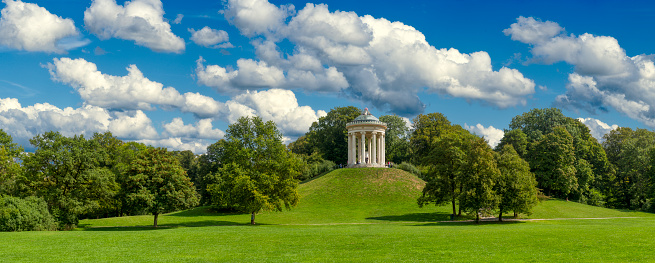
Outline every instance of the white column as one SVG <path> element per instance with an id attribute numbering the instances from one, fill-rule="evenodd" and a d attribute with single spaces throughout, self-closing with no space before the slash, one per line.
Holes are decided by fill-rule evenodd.
<path id="1" fill-rule="evenodd" d="M 367 143 L 368 157 L 368 161 L 365 163 L 369 164 L 373 161 L 371 159 L 372 151 L 371 153 L 372 142 L 370 138 L 369 139 Z"/>
<path id="2" fill-rule="evenodd" d="M 382 160 L 382 150 L 383 146 L 382 133 L 380 133 L 378 137 L 378 141 L 377 156 L 378 164 L 383 165 L 384 165 L 384 162 Z"/>
<path id="3" fill-rule="evenodd" d="M 365 132 L 361 132 L 360 147 L 360 163 L 364 163 L 365 161 Z"/>
<path id="4" fill-rule="evenodd" d="M 381 137 L 382 143 L 381 155 L 381 159 L 382 163 L 386 163 L 386 143 L 385 139 L 386 135 L 385 133 L 382 133 Z"/>
<path id="5" fill-rule="evenodd" d="M 347 147 L 348 154 L 347 152 L 348 156 L 347 165 L 350 165 L 352 162 L 352 134 L 350 133 L 348 133 L 348 140 L 347 138 L 348 144 L 348 149 Z"/>
<path id="6" fill-rule="evenodd" d="M 371 141 L 372 148 L 369 150 L 371 154 L 370 155 L 370 159 L 372 164 L 378 163 L 377 162 L 376 156 L 377 158 L 377 150 L 376 146 L 377 143 L 376 132 L 373 132 L 372 134 Z"/>

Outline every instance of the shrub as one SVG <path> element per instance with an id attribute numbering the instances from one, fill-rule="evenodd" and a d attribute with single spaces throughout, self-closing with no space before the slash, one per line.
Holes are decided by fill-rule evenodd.
<path id="1" fill-rule="evenodd" d="M 331 171 L 335 169 L 336 165 L 334 162 L 327 160 L 323 160 L 321 161 L 307 164 L 301 176 L 303 178 L 298 178 L 302 181 L 310 179 L 326 173 Z"/>
<path id="2" fill-rule="evenodd" d="M 401 164 L 394 166 L 394 168 L 400 169 L 416 175 L 417 177 L 422 178 L 420 170 L 418 168 L 411 164 L 406 162 L 402 162 Z"/>
<path id="3" fill-rule="evenodd" d="M 38 197 L 31 196 L 24 199 L 10 196 L 2 196 L 0 199 L 0 231 L 32 231 L 53 230 L 57 230 L 57 224 L 54 218 L 48 210 L 46 202 L 42 199 Z"/>

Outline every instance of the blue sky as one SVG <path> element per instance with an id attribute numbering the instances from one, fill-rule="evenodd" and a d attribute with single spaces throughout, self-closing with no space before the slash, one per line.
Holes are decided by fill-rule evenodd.
<path id="1" fill-rule="evenodd" d="M 208 1 L 111 0 L 21 1 L 2 0 L 0 28 L 0 128 L 29 150 L 29 138 L 50 130 L 56 130 L 68 135 L 110 131 L 121 139 L 139 141 L 157 146 L 203 153 L 206 146 L 223 137 L 227 126 L 242 115 L 257 115 L 276 122 L 288 142 L 305 133 L 311 123 L 334 107 L 351 105 L 370 109 L 374 115 L 396 114 L 411 119 L 420 113 L 442 112 L 451 121 L 487 138 L 492 146 L 499 140 L 513 117 L 534 108 L 559 107 L 568 116 L 581 119 L 598 138 L 616 126 L 651 129 L 655 127 L 655 75 L 653 50 L 655 39 L 651 28 L 655 18 L 654 4 L 648 1 L 452 1 L 321 1 L 317 2 L 252 0 Z"/>

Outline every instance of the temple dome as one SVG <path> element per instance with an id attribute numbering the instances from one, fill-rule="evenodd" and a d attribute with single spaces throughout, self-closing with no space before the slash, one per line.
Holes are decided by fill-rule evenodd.
<path id="1" fill-rule="evenodd" d="M 385 130 L 386 128 L 386 123 L 379 121 L 379 119 L 371 114 L 368 110 L 368 108 L 364 108 L 366 109 L 362 112 L 362 114 L 357 117 L 351 122 L 347 123 L 347 127 L 348 126 L 359 124 L 376 124 L 385 126 Z"/>

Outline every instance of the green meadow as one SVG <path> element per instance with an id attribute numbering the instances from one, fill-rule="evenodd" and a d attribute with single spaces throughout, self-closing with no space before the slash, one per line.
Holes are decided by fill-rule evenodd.
<path id="1" fill-rule="evenodd" d="M 471 262 L 475 261 L 500 262 L 604 262 L 655 261 L 655 214 L 607 209 L 558 200 L 547 200 L 538 205 L 531 216 L 522 216 L 523 221 L 473 223 L 462 217 L 457 222 L 449 222 L 450 206 L 418 208 L 416 201 L 425 182 L 414 176 L 399 169 L 341 169 L 301 184 L 298 190 L 301 195 L 300 204 L 290 211 L 261 213 L 256 216 L 257 225 L 249 225 L 250 215 L 215 212 L 207 206 L 160 216 L 158 229 L 151 227 L 153 216 L 144 216 L 83 220 L 74 231 L 0 233 L 0 261 L 7 262 L 326 262 L 341 261 L 364 262 Z"/>

